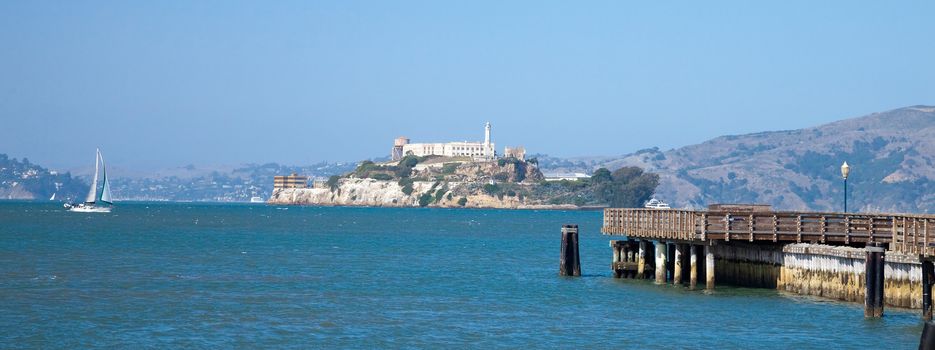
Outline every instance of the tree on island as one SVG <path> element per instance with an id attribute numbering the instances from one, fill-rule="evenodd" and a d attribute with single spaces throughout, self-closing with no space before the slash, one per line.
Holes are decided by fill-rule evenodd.
<path id="1" fill-rule="evenodd" d="M 611 173 L 608 169 L 602 168 L 596 170 L 591 178 L 591 188 L 596 198 L 608 204 L 612 207 L 625 208 L 633 208 L 640 207 L 650 199 L 659 183 L 659 178 L 658 174 L 644 172 L 640 167 L 623 167 Z"/>

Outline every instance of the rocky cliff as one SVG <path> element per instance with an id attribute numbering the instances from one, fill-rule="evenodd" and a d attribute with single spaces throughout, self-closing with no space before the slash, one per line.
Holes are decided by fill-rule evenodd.
<path id="1" fill-rule="evenodd" d="M 367 178 L 346 178 L 338 181 L 335 188 L 276 189 L 267 203 L 274 204 L 284 204 L 338 206 L 412 207 L 476 208 L 541 209 L 576 209 L 576 205 L 566 204 L 548 204 L 540 200 L 532 200 L 527 197 L 488 194 L 477 188 L 475 183 L 427 181 L 413 181 L 411 185 L 412 191 L 408 194 L 403 191 L 404 186 L 395 181 L 378 180 Z"/>

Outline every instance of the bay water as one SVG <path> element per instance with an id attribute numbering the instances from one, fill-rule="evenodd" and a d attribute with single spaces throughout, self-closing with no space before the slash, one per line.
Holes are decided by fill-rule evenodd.
<path id="1" fill-rule="evenodd" d="M 284 207 L 264 205 L 173 203 L 122 203 L 110 214 L 66 213 L 60 203 L 9 201 L 0 203 L 0 348 L 627 348 L 775 348 L 779 349 L 916 348 L 922 326 L 918 311 L 888 308 L 883 319 L 863 319 L 862 305 L 789 294 L 771 290 L 719 286 L 714 293 L 611 277 L 609 238 L 600 234 L 601 211 L 537 211 L 377 208 Z M 557 276 L 562 223 L 580 225 L 582 278 Z"/>

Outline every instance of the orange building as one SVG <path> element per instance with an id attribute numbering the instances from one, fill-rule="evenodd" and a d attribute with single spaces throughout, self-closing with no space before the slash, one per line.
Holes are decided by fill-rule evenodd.
<path id="1" fill-rule="evenodd" d="M 300 176 L 294 173 L 286 176 L 274 176 L 274 189 L 301 188 L 308 188 L 308 176 Z"/>

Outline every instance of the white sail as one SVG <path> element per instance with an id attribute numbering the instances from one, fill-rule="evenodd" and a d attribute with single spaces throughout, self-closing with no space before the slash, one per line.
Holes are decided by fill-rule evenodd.
<path id="1" fill-rule="evenodd" d="M 85 203 L 92 203 L 96 202 L 97 196 L 98 175 L 100 155 L 99 149 L 96 154 L 95 165 L 95 169 L 93 178 L 90 190 L 86 198 Z"/>
<path id="2" fill-rule="evenodd" d="M 112 204 L 111 193 L 110 194 L 109 182 L 107 178 L 106 171 L 106 167 L 104 163 L 103 157 L 104 156 L 100 155 L 101 169 L 103 186 L 101 194 L 100 201 L 108 204 Z"/>

